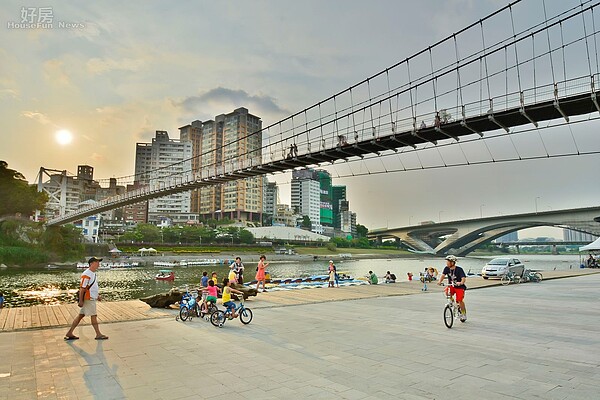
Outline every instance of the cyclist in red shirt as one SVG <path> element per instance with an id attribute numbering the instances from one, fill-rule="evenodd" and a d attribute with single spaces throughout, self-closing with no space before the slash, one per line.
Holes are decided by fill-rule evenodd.
<path id="1" fill-rule="evenodd" d="M 466 307 L 464 301 L 464 295 L 467 288 L 465 284 L 466 280 L 466 275 L 464 271 L 461 267 L 456 265 L 457 257 L 453 255 L 446 256 L 446 265 L 437 283 L 440 286 L 447 275 L 449 285 L 445 290 L 450 292 L 451 295 L 455 295 L 456 300 L 459 304 L 461 313 L 459 319 L 463 322 L 467 320 Z"/>

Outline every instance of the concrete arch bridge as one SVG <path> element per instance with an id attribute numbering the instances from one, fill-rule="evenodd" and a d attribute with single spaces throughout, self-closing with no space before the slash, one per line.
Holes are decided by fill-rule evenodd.
<path id="1" fill-rule="evenodd" d="M 426 224 L 388 229 L 378 229 L 368 232 L 368 238 L 380 240 L 392 238 L 399 240 L 414 250 L 419 252 L 442 255 L 451 254 L 463 256 L 471 252 L 483 244 L 509 233 L 528 228 L 546 226 L 565 228 L 600 236 L 600 207 L 591 207 L 587 208 L 570 209 L 482 218 Z"/>

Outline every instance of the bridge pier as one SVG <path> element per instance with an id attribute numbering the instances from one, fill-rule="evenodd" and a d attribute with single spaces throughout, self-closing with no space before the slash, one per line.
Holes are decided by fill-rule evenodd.
<path id="1" fill-rule="evenodd" d="M 516 250 L 517 254 L 520 254 L 520 245 L 517 244 L 515 247 L 516 247 Z"/>
<path id="2" fill-rule="evenodd" d="M 552 245 L 552 253 L 553 255 L 557 255 L 559 254 L 557 249 L 557 245 Z"/>

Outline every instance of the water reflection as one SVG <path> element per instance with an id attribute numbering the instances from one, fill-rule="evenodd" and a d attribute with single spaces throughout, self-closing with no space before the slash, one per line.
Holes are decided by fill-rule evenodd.
<path id="1" fill-rule="evenodd" d="M 12 307 L 39 304 L 56 304 L 73 301 L 82 271 L 73 266 L 53 269 L 37 268 L 11 268 L 3 269 L 0 274 L 0 291 L 4 293 L 7 305 Z M 135 299 L 167 291 L 174 286 L 198 285 L 203 271 L 207 271 L 209 276 L 213 270 L 218 273 L 219 282 L 230 271 L 226 265 L 209 266 L 179 267 L 173 269 L 176 277 L 175 282 L 158 281 L 154 279 L 157 269 L 151 266 L 119 270 L 98 270 L 98 279 L 101 295 L 104 300 L 111 301 Z M 407 281 L 407 273 L 411 272 L 415 277 L 427 267 L 432 266 L 441 271 L 445 263 L 443 258 L 416 258 L 347 260 L 337 263 L 338 272 L 345 272 L 356 278 L 365 276 L 370 269 L 380 276 L 384 276 L 388 270 L 394 273 L 400 281 Z M 328 262 L 325 260 L 320 262 L 280 261 L 271 261 L 268 269 L 273 278 L 302 277 L 327 273 Z M 543 270 L 579 268 L 578 255 L 528 255 L 521 257 L 527 268 Z M 493 257 L 467 257 L 459 259 L 459 264 L 467 271 L 478 273 L 487 260 Z M 256 263 L 245 263 L 244 280 L 249 281 L 254 279 Z"/>

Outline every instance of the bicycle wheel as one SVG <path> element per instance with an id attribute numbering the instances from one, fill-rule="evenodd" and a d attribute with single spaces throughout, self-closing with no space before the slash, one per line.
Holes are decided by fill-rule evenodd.
<path id="1" fill-rule="evenodd" d="M 182 321 L 186 321 L 188 319 L 189 315 L 189 309 L 186 307 L 182 307 L 179 314 L 180 318 Z"/>
<path id="2" fill-rule="evenodd" d="M 543 277 L 541 273 L 537 272 L 533 275 L 535 276 L 534 281 L 538 283 L 542 281 L 543 279 Z"/>
<path id="3" fill-rule="evenodd" d="M 443 314 L 444 314 L 444 322 L 447 328 L 452 328 L 454 320 L 454 313 L 452 308 L 449 304 L 445 306 Z"/>
<path id="4" fill-rule="evenodd" d="M 503 275 L 501 278 L 501 284 L 505 286 L 509 284 L 511 280 L 507 275 Z"/>
<path id="5" fill-rule="evenodd" d="M 241 322 L 244 324 L 248 324 L 252 321 L 253 315 L 252 311 L 250 309 L 246 308 L 242 309 L 239 316 Z"/>
<path id="6" fill-rule="evenodd" d="M 222 326 L 225 323 L 226 319 L 225 314 L 223 311 L 218 310 L 213 313 L 210 318 L 210 322 L 215 326 L 218 327 Z"/>
<path id="7" fill-rule="evenodd" d="M 200 306 L 197 302 L 194 306 L 194 310 L 195 316 L 201 318 L 203 316 L 200 309 Z"/>

